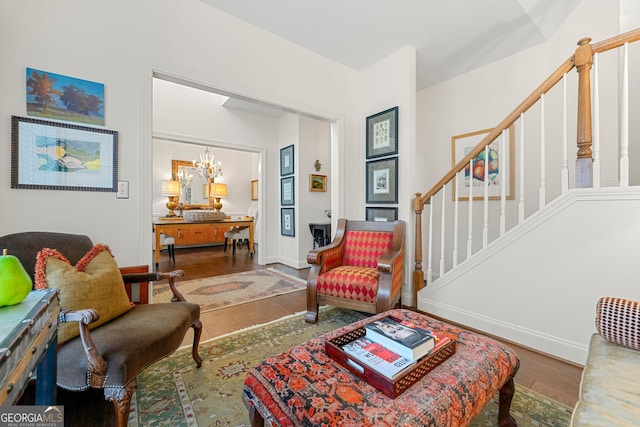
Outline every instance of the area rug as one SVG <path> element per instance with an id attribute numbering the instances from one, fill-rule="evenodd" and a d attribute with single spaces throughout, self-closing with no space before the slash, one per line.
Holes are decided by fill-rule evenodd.
<path id="1" fill-rule="evenodd" d="M 250 368 L 262 360 L 319 335 L 362 319 L 364 315 L 356 312 L 335 308 L 322 308 L 319 314 L 320 320 L 315 325 L 304 322 L 303 314 L 299 314 L 200 343 L 200 354 L 204 361 L 201 369 L 196 369 L 189 348 L 180 349 L 173 355 L 151 366 L 138 376 L 138 389 L 132 402 L 129 423 L 129 427 L 154 426 L 249 426 L 248 412 L 241 398 L 245 375 Z M 520 427 L 568 426 L 572 409 L 516 384 L 516 393 L 512 402 L 511 413 Z M 495 398 L 472 423 L 473 427 L 496 426 L 498 403 Z"/>
<path id="2" fill-rule="evenodd" d="M 201 312 L 205 312 L 297 291 L 306 288 L 306 281 L 302 279 L 285 274 L 272 268 L 255 270 L 232 274 L 177 282 L 177 288 L 189 302 L 198 303 L 201 308 Z M 170 302 L 173 295 L 169 288 L 168 283 L 154 286 L 153 303 Z"/>

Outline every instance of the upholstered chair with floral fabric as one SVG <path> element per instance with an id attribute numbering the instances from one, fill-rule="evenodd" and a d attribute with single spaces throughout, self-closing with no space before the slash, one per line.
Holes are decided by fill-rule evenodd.
<path id="1" fill-rule="evenodd" d="M 311 324 L 317 322 L 319 305 L 332 305 L 369 313 L 379 313 L 401 305 L 401 296 L 403 279 L 405 223 L 398 220 L 391 222 L 355 221 L 340 218 L 333 241 L 329 245 L 310 251 L 306 258 L 311 267 L 307 282 L 307 312 L 304 319 Z"/>
<path id="2" fill-rule="evenodd" d="M 23 232 L 0 237 L 0 246 L 19 259 L 34 282 L 35 288 L 58 288 L 61 312 L 59 316 L 57 359 L 57 385 L 69 391 L 82 391 L 91 388 L 103 389 L 105 399 L 114 402 L 118 427 L 125 427 L 128 421 L 131 399 L 137 387 L 137 375 L 150 365 L 174 352 L 181 344 L 190 327 L 194 330 L 192 354 L 198 368 L 202 363 L 198 350 L 202 326 L 199 318 L 200 308 L 198 304 L 188 303 L 177 290 L 175 279 L 184 276 L 182 271 L 125 274 L 121 272 L 137 268 L 119 268 L 108 246 L 100 244 L 94 245 L 88 236 L 53 232 Z M 145 284 L 166 279 L 174 295 L 171 303 L 147 304 L 135 304 L 130 302 L 126 284 L 139 283 L 141 287 Z"/>

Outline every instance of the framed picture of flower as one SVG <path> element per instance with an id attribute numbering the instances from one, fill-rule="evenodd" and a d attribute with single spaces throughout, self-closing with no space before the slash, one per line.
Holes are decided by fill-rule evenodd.
<path id="1" fill-rule="evenodd" d="M 398 199 L 398 156 L 391 158 L 366 162 L 366 203 L 376 204 L 377 203 L 397 203 Z"/>

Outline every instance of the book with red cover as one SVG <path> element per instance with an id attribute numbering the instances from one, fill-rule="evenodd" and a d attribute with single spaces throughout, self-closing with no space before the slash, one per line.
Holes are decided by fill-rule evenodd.
<path id="1" fill-rule="evenodd" d="M 362 337 L 346 344 L 341 348 L 345 353 L 367 365 L 390 379 L 392 379 L 405 369 L 410 366 L 413 362 L 401 356 L 378 343 L 371 340 L 366 337 Z"/>
<path id="2" fill-rule="evenodd" d="M 411 363 L 405 368 L 400 370 L 397 374 L 390 378 L 345 351 L 344 346 L 354 341 L 365 338 L 365 328 L 361 327 L 338 336 L 325 342 L 325 348 L 327 355 L 341 364 L 356 376 L 364 380 L 390 398 L 394 398 L 406 391 L 412 385 L 456 352 L 456 340 L 447 336 L 438 336 L 436 347 L 420 359 Z"/>

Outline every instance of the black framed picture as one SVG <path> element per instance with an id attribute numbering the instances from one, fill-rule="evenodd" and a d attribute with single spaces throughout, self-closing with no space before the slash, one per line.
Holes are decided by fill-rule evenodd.
<path id="1" fill-rule="evenodd" d="M 377 203 L 397 203 L 398 199 L 398 157 L 393 158 L 370 161 L 366 163 L 366 203 L 376 204 Z"/>
<path id="2" fill-rule="evenodd" d="M 397 106 L 387 110 L 373 115 L 366 118 L 366 159 L 368 159 L 398 154 L 398 108 Z"/>
<path id="3" fill-rule="evenodd" d="M 63 190 L 106 192 L 118 192 L 117 178 L 118 174 L 118 132 L 104 129 L 16 116 L 11 117 L 11 188 L 28 189 Z"/>
<path id="4" fill-rule="evenodd" d="M 290 175 L 294 173 L 294 145 L 290 145 L 280 149 L 280 175 L 283 176 Z"/>
<path id="5" fill-rule="evenodd" d="M 390 222 L 394 221 L 398 219 L 398 207 L 366 207 L 366 221 L 386 221 Z"/>
<path id="6" fill-rule="evenodd" d="M 281 178 L 281 188 L 280 192 L 281 200 L 281 205 L 286 206 L 293 206 L 295 203 L 295 178 L 296 177 L 292 176 Z"/>
<path id="7" fill-rule="evenodd" d="M 281 208 L 281 235 L 286 236 L 295 237 L 295 208 Z"/>

